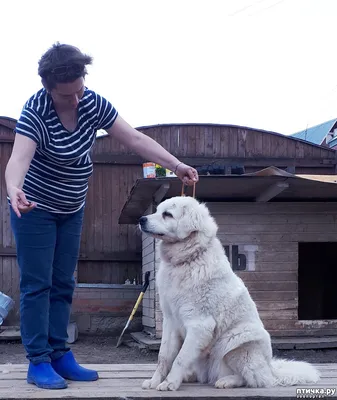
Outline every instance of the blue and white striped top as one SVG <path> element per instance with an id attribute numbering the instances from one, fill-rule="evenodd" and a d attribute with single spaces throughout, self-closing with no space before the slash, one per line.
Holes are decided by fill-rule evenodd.
<path id="1" fill-rule="evenodd" d="M 84 205 L 88 187 L 88 181 L 93 171 L 93 165 L 89 153 L 95 141 L 97 130 L 111 128 L 118 114 L 115 108 L 106 99 L 94 92 L 85 88 L 83 96 L 79 102 L 78 109 L 78 123 L 75 131 L 71 133 L 64 128 L 55 110 L 51 97 L 45 89 L 41 89 L 26 102 L 16 126 L 15 131 L 32 139 L 37 143 L 36 151 L 24 181 L 23 190 L 28 200 L 36 202 L 38 208 L 52 212 L 65 213 L 71 213 L 77 211 Z"/>

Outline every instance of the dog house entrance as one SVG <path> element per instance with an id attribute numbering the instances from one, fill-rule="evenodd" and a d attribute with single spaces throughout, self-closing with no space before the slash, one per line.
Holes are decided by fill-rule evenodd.
<path id="1" fill-rule="evenodd" d="M 316 243 L 299 243 L 298 285 L 298 320 L 307 320 L 337 319 L 337 292 L 336 288 L 337 276 L 337 242 L 328 242 Z"/>

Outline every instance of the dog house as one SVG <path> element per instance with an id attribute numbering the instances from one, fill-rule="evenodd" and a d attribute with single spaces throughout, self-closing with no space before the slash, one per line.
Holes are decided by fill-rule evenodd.
<path id="1" fill-rule="evenodd" d="M 295 175 L 274 167 L 270 167 L 252 173 L 237 175 L 233 174 L 200 176 L 200 180 L 196 187 L 196 199 L 206 202 L 219 227 L 218 234 L 231 263 L 233 269 L 243 280 L 256 304 L 266 328 L 273 337 L 314 336 L 337 336 L 337 292 L 335 287 L 337 279 L 337 189 L 336 175 Z M 176 178 L 137 179 L 121 212 L 119 224 L 137 224 L 139 217 L 153 212 L 158 204 L 167 198 L 181 195 L 181 182 Z M 144 297 L 142 308 L 142 320 L 144 331 L 157 338 L 161 338 L 162 326 L 162 318 L 155 286 L 155 280 L 159 262 L 158 241 L 144 234 L 142 240 L 142 274 L 150 270 L 150 286 Z M 192 195 L 192 188 L 186 188 L 186 195 Z"/>

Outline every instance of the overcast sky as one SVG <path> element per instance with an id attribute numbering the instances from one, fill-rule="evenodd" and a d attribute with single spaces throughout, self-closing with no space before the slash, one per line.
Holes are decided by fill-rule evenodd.
<path id="1" fill-rule="evenodd" d="M 86 79 L 87 86 L 104 96 L 113 103 L 123 118 L 135 127 L 165 123 L 217 123 L 241 125 L 288 134 L 337 117 L 336 22 L 337 0 L 167 0 L 137 0 L 133 1 L 121 0 L 60 0 L 50 1 L 34 0 L 26 1 L 11 0 L 1 2 L 0 115 L 17 118 L 25 101 L 41 87 L 37 71 L 37 63 L 42 54 L 56 41 L 72 44 L 94 57 L 94 64 L 89 69 L 89 75 Z"/>

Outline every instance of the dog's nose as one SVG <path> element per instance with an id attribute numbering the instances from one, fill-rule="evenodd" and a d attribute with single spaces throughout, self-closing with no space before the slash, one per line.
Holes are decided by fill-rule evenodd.
<path id="1" fill-rule="evenodd" d="M 147 220 L 147 217 L 143 216 L 139 219 L 139 224 L 142 226 L 144 226 Z"/>

